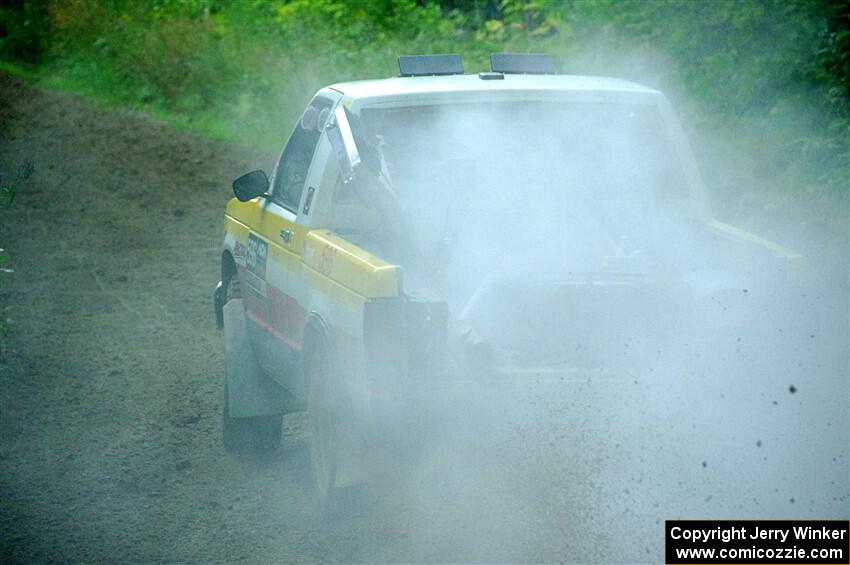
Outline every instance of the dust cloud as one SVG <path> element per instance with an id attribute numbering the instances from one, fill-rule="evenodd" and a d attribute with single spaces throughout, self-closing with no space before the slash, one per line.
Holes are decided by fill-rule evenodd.
<path id="1" fill-rule="evenodd" d="M 2 555 L 12 562 L 52 561 L 659 562 L 666 518 L 848 518 L 848 316 L 846 194 L 812 208 L 804 197 L 778 215 L 746 190 L 716 190 L 756 169 L 745 154 L 732 161 L 706 158 L 704 138 L 694 145 L 704 186 L 665 106 L 624 100 L 564 104 L 550 98 L 531 104 L 492 100 L 460 109 L 434 106 L 353 112 L 364 146 L 380 148 L 409 242 L 380 236 L 380 219 L 365 213 L 363 231 L 348 238 L 403 266 L 406 293 L 423 301 L 445 301 L 450 314 L 443 374 L 421 375 L 422 399 L 410 407 L 414 422 L 398 444 L 372 456 L 369 482 L 353 489 L 337 515 L 324 520 L 312 501 L 304 414 L 285 416 L 281 451 L 252 461 L 226 456 L 220 442 L 222 344 L 209 311 L 210 291 L 219 274 L 217 241 L 230 178 L 275 158 L 201 139 L 134 115 L 116 113 L 0 75 L 0 115 L 6 134 L 0 147 L 4 172 L 27 156 L 37 164 L 32 186 L 0 224 L 16 273 L 3 279 L 0 294 L 10 327 L 0 343 L 3 396 L 0 488 L 4 501 Z M 704 227 L 710 204 L 728 220 L 803 254 L 806 264 L 777 259 L 776 253 Z M 660 67 L 653 62 L 607 73 L 658 86 Z M 693 140 L 692 105 L 662 81 Z M 818 221 L 825 212 L 846 222 L 843 231 Z"/>
<path id="2" fill-rule="evenodd" d="M 711 223 L 710 200 L 681 127 L 665 101 L 649 92 L 602 99 L 565 100 L 543 94 L 533 101 L 491 97 L 479 102 L 354 109 L 351 118 L 365 161 L 385 182 L 404 233 L 378 230 L 379 217 L 358 244 L 403 266 L 405 291 L 411 296 L 446 301 L 450 314 L 445 371 L 464 381 L 443 386 L 438 375 L 415 375 L 436 381 L 440 399 L 425 397 L 414 407 L 422 414 L 409 433 L 412 455 L 387 485 L 377 485 L 378 510 L 398 516 L 397 530 L 421 560 L 498 561 L 644 561 L 658 558 L 664 518 L 846 518 L 848 514 L 848 446 L 847 291 L 846 238 L 825 232 L 805 241 L 772 229 L 787 249 Z M 839 252 L 802 259 L 796 253 L 825 247 Z"/>

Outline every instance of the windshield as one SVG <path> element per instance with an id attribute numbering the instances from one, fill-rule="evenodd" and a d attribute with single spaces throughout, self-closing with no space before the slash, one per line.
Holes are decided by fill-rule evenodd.
<path id="1" fill-rule="evenodd" d="M 656 105 L 641 104 L 582 103 L 555 101 L 499 102 L 363 109 L 358 116 L 351 116 L 352 128 L 364 162 L 389 186 L 414 246 L 425 256 L 436 256 L 438 248 L 449 246 L 454 257 L 468 247 L 482 274 L 509 263 L 513 268 L 536 271 L 601 271 L 606 257 L 646 251 L 649 232 L 646 228 L 659 200 L 687 198 L 687 184 L 674 146 Z"/>
<path id="2" fill-rule="evenodd" d="M 552 174 L 583 184 L 596 195 L 612 197 L 641 193 L 650 197 L 686 197 L 686 187 L 678 157 L 656 106 L 644 104 L 605 104 L 525 101 L 374 109 L 362 109 L 357 125 L 362 138 L 378 137 L 395 187 L 404 193 L 415 190 L 423 176 L 428 177 L 441 170 L 433 165 L 446 165 L 450 168 L 444 171 L 449 189 L 466 187 L 477 178 L 469 174 L 469 166 L 498 175 L 520 176 L 537 184 L 542 182 L 557 192 L 564 184 L 550 182 Z"/>

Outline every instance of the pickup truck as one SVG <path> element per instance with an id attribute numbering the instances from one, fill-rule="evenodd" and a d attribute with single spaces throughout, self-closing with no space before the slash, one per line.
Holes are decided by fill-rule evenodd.
<path id="1" fill-rule="evenodd" d="M 551 56 L 529 54 L 495 54 L 490 71 L 465 75 L 459 56 L 399 57 L 401 77 L 334 84 L 316 93 L 292 131 L 271 176 L 254 170 L 233 182 L 235 197 L 227 204 L 220 281 L 213 296 L 216 319 L 225 332 L 224 441 L 227 450 L 273 446 L 280 440 L 282 414 L 308 410 L 312 468 L 319 499 L 331 500 L 356 451 L 402 436 L 426 398 L 459 382 L 509 382 L 580 375 L 603 367 L 611 373 L 688 362 L 693 352 L 732 327 L 745 327 L 766 311 L 765 303 L 801 276 L 804 259 L 799 254 L 713 218 L 692 152 L 673 109 L 661 92 L 622 79 L 555 74 Z"/>

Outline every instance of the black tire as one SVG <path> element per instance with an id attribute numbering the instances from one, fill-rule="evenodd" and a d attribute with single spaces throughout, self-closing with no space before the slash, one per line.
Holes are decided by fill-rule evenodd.
<path id="1" fill-rule="evenodd" d="M 222 435 L 225 451 L 233 453 L 254 453 L 274 450 L 279 446 L 282 435 L 282 415 L 268 415 L 248 417 L 234 417 L 230 415 L 229 404 L 228 377 L 225 369 L 222 420 Z M 235 274 L 226 283 L 226 295 L 224 301 L 225 305 L 230 299 L 239 297 L 239 284 Z"/>
<path id="2" fill-rule="evenodd" d="M 333 512 L 339 493 L 336 483 L 338 444 L 338 407 L 333 382 L 333 364 L 326 340 L 318 338 L 317 342 L 309 349 L 306 370 L 308 374 L 308 415 L 310 434 L 310 457 L 313 480 L 317 498 L 321 511 L 326 515 Z"/>

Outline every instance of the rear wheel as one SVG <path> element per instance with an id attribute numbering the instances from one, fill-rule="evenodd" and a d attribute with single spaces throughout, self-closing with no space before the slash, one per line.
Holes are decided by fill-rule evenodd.
<path id="1" fill-rule="evenodd" d="M 318 499 L 323 512 L 327 512 L 333 505 L 338 493 L 336 485 L 338 428 L 337 409 L 332 379 L 332 365 L 327 344 L 322 342 L 311 348 L 306 369 L 309 377 L 308 408 L 309 425 L 311 436 L 310 453 L 312 473 Z"/>
<path id="2" fill-rule="evenodd" d="M 279 445 L 282 434 L 282 416 L 278 414 L 246 417 L 237 417 L 231 416 L 229 408 L 229 400 L 230 394 L 228 386 L 227 363 L 225 363 L 225 373 L 222 418 L 222 434 L 225 450 L 229 452 L 256 452 L 273 450 Z M 225 284 L 226 292 L 224 302 L 226 305 L 229 300 L 240 297 L 238 279 L 235 274 Z"/>

